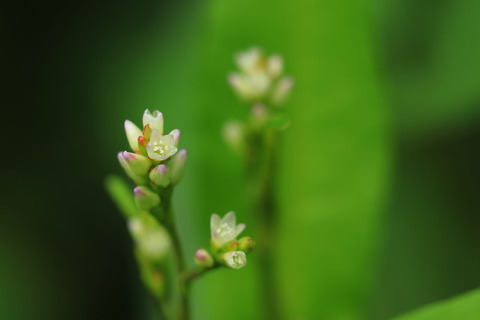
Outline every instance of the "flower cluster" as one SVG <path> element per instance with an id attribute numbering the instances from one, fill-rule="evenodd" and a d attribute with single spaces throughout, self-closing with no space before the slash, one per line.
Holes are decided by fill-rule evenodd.
<path id="1" fill-rule="evenodd" d="M 244 52 L 240 52 L 235 57 L 235 61 L 240 71 L 229 75 L 229 81 L 234 91 L 250 105 L 250 114 L 247 121 L 232 120 L 226 123 L 223 129 L 224 138 L 234 152 L 246 158 L 252 157 L 252 145 L 260 145 L 260 141 L 265 141 L 272 131 L 282 131 L 289 127 L 290 120 L 280 106 L 288 96 L 293 86 L 293 79 L 288 76 L 283 76 L 283 60 L 281 56 L 277 55 L 266 56 L 260 49 L 254 47 Z"/>
<path id="2" fill-rule="evenodd" d="M 275 55 L 268 57 L 258 48 L 255 47 L 243 52 L 238 53 L 234 59 L 240 71 L 231 73 L 229 77 L 229 81 L 231 85 L 240 97 L 250 102 L 260 102 L 269 103 L 273 105 L 278 105 L 282 103 L 289 93 L 293 84 L 291 77 L 282 77 L 283 69 L 283 60 L 281 56 Z"/>
<path id="3" fill-rule="evenodd" d="M 128 120 L 125 121 L 125 130 L 129 144 L 133 152 L 126 151 L 118 153 L 118 159 L 128 176 L 138 185 L 148 185 L 153 188 L 164 188 L 177 183 L 181 178 L 183 174 L 186 157 L 186 149 L 178 150 L 178 145 L 180 136 L 180 132 L 177 128 L 164 135 L 164 121 L 163 114 L 158 111 L 151 112 L 147 109 L 143 115 L 143 129 L 141 130 L 135 124 Z M 158 202 L 146 186 L 142 188 L 136 189 L 135 194 L 137 204 L 144 202 L 144 199 L 148 199 L 147 203 L 152 204 Z M 144 209 L 149 209 L 142 205 L 139 205 Z"/>
<path id="4" fill-rule="evenodd" d="M 195 255 L 195 263 L 202 268 L 210 268 L 217 264 L 222 264 L 235 269 L 239 269 L 243 267 L 247 264 L 246 254 L 252 251 L 256 243 L 249 237 L 244 237 L 238 240 L 237 239 L 238 235 L 245 229 L 246 225 L 244 224 L 236 224 L 236 214 L 232 211 L 230 211 L 221 219 L 216 213 L 212 214 L 210 226 L 211 228 L 211 255 L 206 249 L 198 249 Z"/>

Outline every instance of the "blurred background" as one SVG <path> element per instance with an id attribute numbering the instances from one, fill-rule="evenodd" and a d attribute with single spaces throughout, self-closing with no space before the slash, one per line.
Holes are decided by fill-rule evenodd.
<path id="1" fill-rule="evenodd" d="M 251 234 L 255 235 L 254 219 L 246 209 L 242 162 L 231 154 L 220 138 L 220 128 L 227 119 L 244 117 L 247 111 L 227 86 L 226 75 L 235 68 L 232 54 L 256 44 L 269 53 L 282 53 L 286 62 L 286 70 L 297 82 L 286 109 L 293 121 L 282 142 L 280 181 L 277 189 L 281 209 L 280 234 L 275 253 L 282 309 L 287 319 L 385 319 L 480 286 L 480 202 L 479 198 L 480 128 L 480 1 L 470 0 L 418 1 L 414 0 L 262 1 L 244 0 L 176 1 L 54 1 L 32 2 L 4 1 L 1 5 L 2 23 L 2 135 L 7 144 L 2 154 L 2 194 L 0 222 L 0 319 L 154 319 L 151 303 L 139 282 L 125 222 L 103 189 L 104 178 L 110 174 L 122 174 L 115 153 L 128 147 L 123 130 L 124 118 L 140 123 L 144 108 L 160 109 L 165 115 L 167 129 L 182 129 L 181 145 L 189 150 L 188 172 L 174 196 L 188 262 L 197 248 L 208 245 L 210 213 L 234 210 Z M 193 288 L 194 319 L 260 319 L 261 310 L 258 297 L 256 253 L 251 254 L 248 267 L 238 271 L 222 270 L 203 277 Z"/>

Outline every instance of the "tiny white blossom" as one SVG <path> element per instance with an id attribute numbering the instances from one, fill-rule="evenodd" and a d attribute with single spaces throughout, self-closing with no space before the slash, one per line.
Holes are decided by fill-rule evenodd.
<path id="1" fill-rule="evenodd" d="M 147 145 L 147 151 L 148 155 L 152 160 L 161 161 L 165 160 L 169 158 L 175 154 L 178 150 L 175 144 L 175 137 L 172 135 L 163 135 L 159 130 L 153 129 L 151 135 L 150 140 Z"/>
<path id="2" fill-rule="evenodd" d="M 236 224 L 236 218 L 235 213 L 232 211 L 226 214 L 222 219 L 216 214 L 212 214 L 211 219 L 211 235 L 213 246 L 220 247 L 229 242 L 233 240 L 245 229 L 246 225 L 244 224 Z"/>
<path id="3" fill-rule="evenodd" d="M 146 109 L 143 116 L 143 125 L 144 127 L 148 125 L 149 125 L 152 130 L 156 130 L 162 134 L 163 134 L 164 122 L 163 114 L 157 110 L 156 110 L 152 113 L 147 109 Z"/>
<path id="4" fill-rule="evenodd" d="M 242 251 L 231 251 L 229 252 L 228 252 L 223 255 L 223 259 L 227 265 L 228 266 L 235 269 L 239 269 L 245 266 L 246 266 L 247 262 L 246 254 Z"/>
<path id="5" fill-rule="evenodd" d="M 254 47 L 246 51 L 237 53 L 235 57 L 236 63 L 240 70 L 248 74 L 252 74 L 261 71 L 262 65 L 262 52 L 258 47 Z"/>

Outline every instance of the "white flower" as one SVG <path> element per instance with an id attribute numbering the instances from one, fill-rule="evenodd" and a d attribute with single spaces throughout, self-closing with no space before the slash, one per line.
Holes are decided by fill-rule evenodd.
<path id="1" fill-rule="evenodd" d="M 234 212 L 230 210 L 222 219 L 216 214 L 212 214 L 211 219 L 211 230 L 212 244 L 218 248 L 229 242 L 233 240 L 245 229 L 246 225 L 244 224 L 236 224 L 236 217 Z"/>
<path id="2" fill-rule="evenodd" d="M 163 134 L 164 123 L 163 114 L 157 110 L 154 111 L 152 115 L 148 109 L 146 109 L 143 115 L 143 125 L 144 127 L 148 125 L 149 125 L 152 130 L 156 130 L 162 134 Z"/>
<path id="3" fill-rule="evenodd" d="M 228 266 L 235 269 L 239 269 L 245 266 L 246 266 L 247 262 L 246 254 L 242 251 L 232 251 L 225 253 L 222 257 L 226 264 Z"/>
<path id="4" fill-rule="evenodd" d="M 258 72 L 262 67 L 263 55 L 260 49 L 256 47 L 254 47 L 244 52 L 236 53 L 235 60 L 239 69 L 245 73 L 252 74 Z"/>
<path id="5" fill-rule="evenodd" d="M 235 60 L 240 72 L 236 73 L 232 73 L 229 77 L 230 84 L 240 97 L 248 101 L 261 101 L 271 96 L 273 88 L 283 72 L 283 58 L 278 54 L 267 56 L 259 49 L 254 47 L 244 52 L 236 53 Z"/>
<path id="6" fill-rule="evenodd" d="M 178 149 L 175 143 L 175 136 L 170 134 L 168 135 L 164 135 L 159 131 L 153 128 L 150 140 L 147 145 L 147 151 L 148 155 L 152 160 L 161 161 L 168 159 L 176 153 Z M 163 125 L 163 118 L 162 120 L 162 127 Z"/>

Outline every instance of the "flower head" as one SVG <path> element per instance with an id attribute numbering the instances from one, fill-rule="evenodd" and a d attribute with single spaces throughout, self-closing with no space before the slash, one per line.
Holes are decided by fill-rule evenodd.
<path id="1" fill-rule="evenodd" d="M 232 211 L 226 214 L 222 219 L 216 214 L 212 214 L 211 219 L 211 235 L 212 245 L 218 248 L 221 247 L 231 241 L 235 240 L 238 235 L 245 229 L 246 225 L 244 224 L 236 224 L 236 218 L 235 213 Z"/>
<path id="2" fill-rule="evenodd" d="M 282 82 L 284 78 L 280 78 L 283 72 L 283 58 L 279 55 L 266 56 L 259 48 L 254 47 L 244 52 L 240 52 L 235 56 L 235 60 L 240 72 L 232 73 L 229 77 L 229 82 L 238 95 L 247 101 L 254 102 L 262 101 L 268 99 L 274 104 L 278 104 L 282 102 L 291 88 L 283 85 L 281 94 L 277 93 L 274 100 L 272 96 L 273 91 L 279 91 L 277 82 Z"/>

